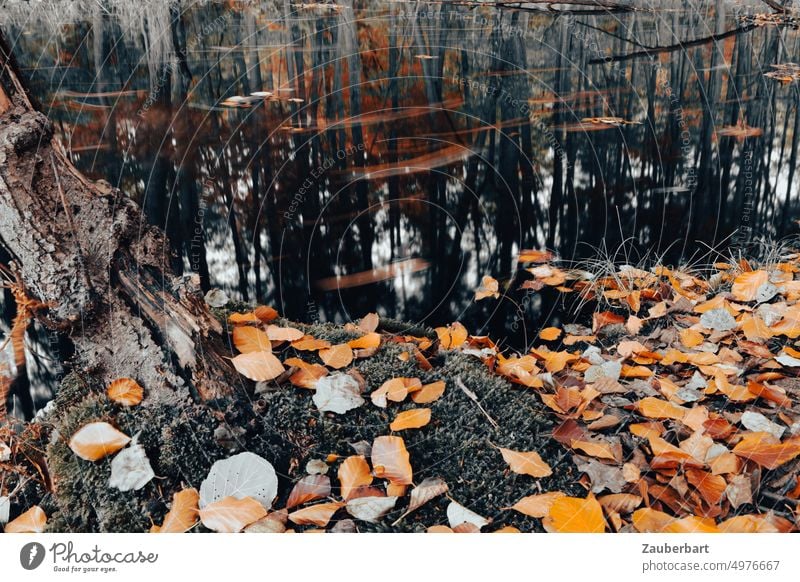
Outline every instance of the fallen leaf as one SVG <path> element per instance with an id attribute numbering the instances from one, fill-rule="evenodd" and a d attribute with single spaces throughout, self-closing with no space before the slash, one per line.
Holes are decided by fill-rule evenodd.
<path id="1" fill-rule="evenodd" d="M 436 497 L 445 493 L 449 490 L 447 483 L 442 479 L 438 477 L 428 477 L 412 490 L 409 505 L 406 514 L 414 511 Z"/>
<path id="2" fill-rule="evenodd" d="M 609 443 L 583 440 L 571 440 L 571 448 L 581 451 L 590 456 L 602 459 L 616 460 L 616 457 Z"/>
<path id="3" fill-rule="evenodd" d="M 429 423 L 431 419 L 431 409 L 427 408 L 413 409 L 407 410 L 398 414 L 389 426 L 392 431 L 398 431 L 408 429 L 415 429 L 423 427 Z"/>
<path id="4" fill-rule="evenodd" d="M 277 495 L 278 485 L 277 476 L 273 466 L 267 460 L 252 452 L 242 452 L 226 459 L 216 461 L 212 466 L 206 479 L 201 483 L 199 504 L 201 508 L 231 496 L 241 499 L 248 497 L 254 499 L 263 505 L 265 509 L 270 509 L 273 501 Z"/>
<path id="5" fill-rule="evenodd" d="M 123 491 L 140 490 L 156 476 L 144 449 L 140 444 L 134 442 L 114 457 L 111 463 L 111 474 L 107 485 Z"/>
<path id="6" fill-rule="evenodd" d="M 521 452 L 499 447 L 500 452 L 512 471 L 516 473 L 529 475 L 535 478 L 542 478 L 552 475 L 552 469 L 540 456 L 537 452 L 533 451 L 525 452 Z"/>
<path id="7" fill-rule="evenodd" d="M 371 332 L 359 338 L 349 341 L 348 344 L 352 349 L 371 349 L 379 347 L 381 340 L 380 334 L 373 332 Z"/>
<path id="8" fill-rule="evenodd" d="M 747 302 L 755 300 L 759 289 L 763 285 L 769 282 L 769 275 L 767 271 L 761 270 L 745 272 L 737 276 L 734 280 L 731 292 L 735 299 Z"/>
<path id="9" fill-rule="evenodd" d="M 316 351 L 331 347 L 330 342 L 318 339 L 311 336 L 304 336 L 303 338 L 291 342 L 291 346 L 295 349 L 301 351 Z M 288 360 L 283 363 L 288 364 Z"/>
<path id="10" fill-rule="evenodd" d="M 521 250 L 519 254 L 518 261 L 522 263 L 546 263 L 552 260 L 554 256 L 550 251 L 544 250 L 525 249 L 527 250 Z"/>
<path id="11" fill-rule="evenodd" d="M 274 325 L 269 325 L 267 328 L 266 333 L 269 339 L 273 341 L 293 341 L 298 340 L 305 335 L 302 331 L 291 327 L 281 327 Z"/>
<path id="12" fill-rule="evenodd" d="M 373 479 L 369 465 L 363 455 L 349 457 L 342 462 L 338 471 L 338 477 L 340 484 L 342 498 L 347 501 L 358 488 L 368 486 L 372 483 Z"/>
<path id="13" fill-rule="evenodd" d="M 447 516 L 451 527 L 455 528 L 464 523 L 472 524 L 479 529 L 489 524 L 489 520 L 472 511 L 460 504 L 454 501 L 451 501 L 447 508 Z"/>
<path id="14" fill-rule="evenodd" d="M 348 374 L 340 373 L 335 373 L 319 379 L 315 385 L 315 392 L 313 398 L 313 402 L 321 412 L 333 412 L 339 414 L 344 414 L 350 410 L 362 406 L 365 402 L 360 393 L 361 388 L 357 380 Z"/>
<path id="15" fill-rule="evenodd" d="M 96 461 L 116 452 L 129 443 L 132 439 L 106 422 L 93 422 L 85 425 L 75 432 L 69 442 L 69 446 L 76 455 L 85 460 Z"/>
<path id="16" fill-rule="evenodd" d="M 638 402 L 637 407 L 642 415 L 651 418 L 669 418 L 679 420 L 683 420 L 688 410 L 665 400 L 653 397 L 647 397 Z"/>
<path id="17" fill-rule="evenodd" d="M 275 309 L 269 306 L 259 306 L 253 312 L 257 319 L 264 323 L 268 323 L 278 318 L 279 314 Z"/>
<path id="18" fill-rule="evenodd" d="M 233 341 L 234 345 L 241 353 L 262 352 L 271 352 L 272 348 L 270 338 L 262 330 L 252 326 L 239 326 L 234 328 L 233 333 Z"/>
<path id="19" fill-rule="evenodd" d="M 199 509 L 198 504 L 199 498 L 199 494 L 195 488 L 180 490 L 173 497 L 172 506 L 165 517 L 161 526 L 153 526 L 150 533 L 184 533 L 193 527 L 197 522 L 199 518 Z"/>
<path id="20" fill-rule="evenodd" d="M 386 381 L 376 390 L 372 392 L 370 396 L 373 404 L 382 408 L 387 406 L 387 401 L 402 402 L 411 390 L 415 391 L 421 389 L 421 382 L 416 378 L 404 378 L 394 378 Z"/>
<path id="21" fill-rule="evenodd" d="M 592 320 L 592 332 L 595 333 L 607 326 L 612 325 L 621 325 L 625 324 L 626 320 L 624 316 L 608 311 L 604 312 L 594 312 Z"/>
<path id="22" fill-rule="evenodd" d="M 270 352 L 262 351 L 241 354 L 231 359 L 233 366 L 238 372 L 247 378 L 256 381 L 266 381 L 271 380 L 277 377 L 285 371 L 283 364 L 279 361 L 277 357 Z"/>
<path id="23" fill-rule="evenodd" d="M 556 327 L 549 327 L 542 329 L 539 333 L 539 338 L 545 341 L 552 341 L 558 339 L 563 331 Z"/>
<path id="24" fill-rule="evenodd" d="M 479 301 L 487 297 L 492 297 L 496 299 L 500 296 L 499 289 L 499 284 L 497 280 L 490 276 L 483 276 L 481 286 L 475 291 L 475 301 Z"/>
<path id="25" fill-rule="evenodd" d="M 199 516 L 204 526 L 219 533 L 235 533 L 240 531 L 250 524 L 266 516 L 267 512 L 263 505 L 258 501 L 250 497 L 238 498 L 229 496 L 209 504 L 199 511 Z"/>
<path id="26" fill-rule="evenodd" d="M 527 496 L 520 500 L 511 508 L 525 515 L 536 518 L 543 518 L 547 516 L 554 501 L 566 495 L 563 492 L 557 491 Z"/>
<path id="27" fill-rule="evenodd" d="M 107 395 L 113 401 L 126 406 L 135 406 L 142 402 L 144 393 L 143 388 L 134 380 L 130 378 L 120 378 L 110 383 L 107 389 Z"/>
<path id="28" fill-rule="evenodd" d="M 425 404 L 433 402 L 439 399 L 444 394 L 446 386 L 445 381 L 437 381 L 432 383 L 423 385 L 419 390 L 411 393 L 411 397 L 414 402 L 418 404 Z"/>
<path id="29" fill-rule="evenodd" d="M 327 475 L 314 474 L 305 476 L 296 483 L 293 488 L 286 503 L 286 509 L 290 509 L 296 506 L 315 500 L 324 498 L 329 496 L 331 492 L 331 484 L 330 479 Z"/>
<path id="30" fill-rule="evenodd" d="M 316 525 L 319 527 L 326 527 L 333 515 L 345 504 L 341 502 L 328 502 L 311 506 L 292 513 L 288 516 L 289 520 L 298 525 Z"/>
<path id="31" fill-rule="evenodd" d="M 330 348 L 319 351 L 319 356 L 327 366 L 336 369 L 340 369 L 346 367 L 352 362 L 354 355 L 351 347 L 346 344 L 339 344 L 333 346 Z"/>
<path id="32" fill-rule="evenodd" d="M 228 321 L 234 325 L 238 325 L 248 323 L 256 323 L 260 321 L 254 312 L 249 312 L 245 313 L 233 313 L 229 315 Z"/>
<path id="33" fill-rule="evenodd" d="M 245 533 L 283 533 L 287 531 L 286 524 L 288 520 L 288 512 L 284 509 L 272 512 L 259 520 L 249 525 L 244 529 Z"/>
<path id="34" fill-rule="evenodd" d="M 378 314 L 373 312 L 366 315 L 359 321 L 358 326 L 361 330 L 368 333 L 376 331 L 378 327 L 380 320 Z"/>
<path id="35" fill-rule="evenodd" d="M 628 493 L 620 493 L 618 494 L 610 494 L 599 497 L 598 500 L 602 507 L 608 510 L 623 514 L 632 513 L 643 501 L 643 497 Z"/>
<path id="36" fill-rule="evenodd" d="M 391 483 L 401 485 L 408 485 L 413 483 L 413 472 L 404 441 L 401 437 L 393 436 L 380 436 L 375 439 L 372 446 L 371 456 L 374 474 L 378 477 L 388 479 Z"/>
<path id="37" fill-rule="evenodd" d="M 319 379 L 325 377 L 329 372 L 325 367 L 319 364 L 311 364 L 297 358 L 289 358 L 284 362 L 287 366 L 291 366 L 298 369 L 289 378 L 290 383 L 298 387 L 310 389 L 316 389 L 316 385 Z"/>
<path id="38" fill-rule="evenodd" d="M 548 515 L 543 520 L 542 525 L 548 532 L 567 533 L 603 533 L 606 529 L 601 505 L 590 492 L 586 499 L 565 496 L 555 499 L 551 505 Z"/>
<path id="39" fill-rule="evenodd" d="M 441 348 L 447 350 L 456 348 L 462 345 L 467 339 L 468 333 L 465 327 L 460 322 L 454 322 L 448 327 L 440 327 L 435 329 L 440 342 Z"/>
<path id="40" fill-rule="evenodd" d="M 768 469 L 775 469 L 800 455 L 800 440 L 792 440 L 781 443 L 767 432 L 747 434 L 734 448 L 733 453 L 740 457 L 754 462 Z"/>
<path id="41" fill-rule="evenodd" d="M 393 509 L 399 497 L 394 496 L 380 497 L 371 496 L 352 499 L 346 503 L 346 510 L 349 514 L 357 519 L 373 523 L 377 522 Z"/>
<path id="42" fill-rule="evenodd" d="M 46 524 L 47 517 L 43 510 L 37 504 L 5 525 L 4 530 L 5 533 L 42 533 Z"/>

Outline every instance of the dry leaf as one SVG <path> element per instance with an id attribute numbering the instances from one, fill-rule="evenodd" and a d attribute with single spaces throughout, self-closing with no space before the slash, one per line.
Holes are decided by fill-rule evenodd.
<path id="1" fill-rule="evenodd" d="M 295 349 L 301 351 L 316 351 L 331 347 L 330 341 L 317 339 L 312 336 L 305 336 L 298 340 L 291 342 L 291 346 Z M 288 363 L 288 359 L 284 364 Z"/>
<path id="2" fill-rule="evenodd" d="M 497 280 L 490 276 L 483 276 L 481 285 L 475 293 L 475 301 L 479 301 L 487 297 L 499 298 L 499 285 Z"/>
<path id="3" fill-rule="evenodd" d="M 402 378 L 392 378 L 385 382 L 376 390 L 372 392 L 370 396 L 373 404 L 382 408 L 387 406 L 387 400 L 395 402 L 402 402 L 410 391 L 418 391 L 421 387 L 421 383 L 419 379 L 415 378 Z"/>
<path id="4" fill-rule="evenodd" d="M 602 507 L 608 510 L 623 514 L 631 513 L 643 502 L 643 498 L 637 495 L 625 493 L 607 495 L 597 498 Z"/>
<path id="5" fill-rule="evenodd" d="M 439 399 L 444 393 L 447 384 L 443 381 L 437 381 L 432 383 L 424 385 L 418 390 L 411 393 L 411 399 L 418 404 L 425 404 L 433 402 Z"/>
<path id="6" fill-rule="evenodd" d="M 778 442 L 770 433 L 761 432 L 748 434 L 734 447 L 733 453 L 740 457 L 754 462 L 768 469 L 775 469 L 800 455 L 800 439 L 787 441 L 783 443 Z"/>
<path id="7" fill-rule="evenodd" d="M 519 512 L 534 518 L 544 518 L 549 514 L 550 508 L 555 500 L 566 496 L 563 492 L 556 491 L 527 496 L 519 500 L 512 508 Z"/>
<path id="8" fill-rule="evenodd" d="M 305 476 L 296 483 L 292 490 L 286 503 L 286 509 L 290 509 L 296 506 L 315 500 L 324 498 L 329 496 L 331 492 L 331 484 L 330 479 L 327 475 L 314 474 Z"/>
<path id="9" fill-rule="evenodd" d="M 747 302 L 755 300 L 757 296 L 759 288 L 763 285 L 769 282 L 769 275 L 767 271 L 761 270 L 745 272 L 736 277 L 732 287 L 731 292 L 735 299 Z"/>
<path id="10" fill-rule="evenodd" d="M 165 517 L 161 526 L 153 526 L 150 533 L 184 533 L 193 527 L 196 523 L 199 517 L 199 509 L 198 504 L 199 498 L 199 494 L 196 489 L 192 488 L 179 491 L 174 495 L 172 506 Z"/>
<path id="11" fill-rule="evenodd" d="M 408 429 L 415 429 L 423 427 L 429 423 L 431 419 L 431 409 L 427 408 L 421 408 L 404 411 L 398 414 L 390 425 L 391 431 L 398 431 Z"/>
<path id="12" fill-rule="evenodd" d="M 46 524 L 47 517 L 43 510 L 37 504 L 10 522 L 5 525 L 4 533 L 42 533 Z"/>
<path id="13" fill-rule="evenodd" d="M 290 376 L 289 381 L 295 386 L 314 390 L 319 379 L 325 377 L 329 372 L 325 367 L 319 364 L 309 364 L 298 358 L 290 358 L 283 362 L 287 365 L 299 369 Z"/>
<path id="14" fill-rule="evenodd" d="M 198 512 L 204 527 L 220 533 L 235 533 L 240 531 L 250 524 L 266 516 L 267 512 L 263 505 L 251 497 L 238 498 L 229 496 L 207 505 Z"/>
<path id="15" fill-rule="evenodd" d="M 403 485 L 413 484 L 413 472 L 409 458 L 409 454 L 401 437 L 393 436 L 380 436 L 375 439 L 372 446 L 371 457 L 375 476 L 389 480 L 392 484 Z"/>
<path id="16" fill-rule="evenodd" d="M 371 332 L 359 338 L 349 341 L 348 344 L 352 349 L 373 349 L 379 347 L 381 340 L 380 334 L 373 332 Z"/>
<path id="17" fill-rule="evenodd" d="M 591 493 L 584 499 L 564 496 L 554 500 L 550 507 L 549 513 L 543 520 L 543 526 L 548 532 L 567 533 L 603 533 L 606 529 L 601 505 Z"/>
<path id="18" fill-rule="evenodd" d="M 456 348 L 462 345 L 467 339 L 468 333 L 465 327 L 460 322 L 454 322 L 448 327 L 440 327 L 435 329 L 440 342 L 441 348 L 447 350 Z"/>
<path id="19" fill-rule="evenodd" d="M 354 355 L 351 347 L 346 344 L 339 344 L 333 346 L 330 348 L 319 351 L 319 356 L 327 366 L 336 369 L 340 369 L 346 367 L 352 362 Z"/>
<path id="20" fill-rule="evenodd" d="M 368 333 L 376 331 L 378 327 L 379 323 L 379 316 L 374 312 L 366 315 L 359 321 L 358 326 L 361 330 Z"/>
<path id="21" fill-rule="evenodd" d="M 262 330 L 252 326 L 239 326 L 234 328 L 233 333 L 233 343 L 240 353 L 263 352 L 272 352 L 271 342 L 267 335 Z"/>
<path id="22" fill-rule="evenodd" d="M 499 447 L 499 449 L 504 459 L 512 471 L 519 474 L 525 474 L 537 478 L 546 477 L 552 475 L 552 469 L 540 456 L 537 452 L 533 451 L 525 452 L 519 452 Z"/>
<path id="23" fill-rule="evenodd" d="M 616 457 L 613 451 L 610 443 L 584 440 L 571 440 L 571 448 L 581 451 L 590 456 L 602 459 L 616 460 Z"/>
<path id="24" fill-rule="evenodd" d="M 266 333 L 269 339 L 273 341 L 293 341 L 298 340 L 305 335 L 303 332 L 295 328 L 289 327 L 281 327 L 274 325 L 269 325 L 267 328 Z"/>
<path id="25" fill-rule="evenodd" d="M 346 510 L 349 514 L 357 519 L 373 523 L 377 522 L 393 509 L 399 497 L 393 496 L 383 497 L 369 496 L 352 499 L 346 503 Z"/>
<path id="26" fill-rule="evenodd" d="M 238 325 L 248 323 L 256 323 L 260 321 L 254 312 L 249 312 L 245 313 L 233 313 L 229 316 L 228 321 L 234 325 Z"/>
<path id="27" fill-rule="evenodd" d="M 321 412 L 333 412 L 339 414 L 344 414 L 350 410 L 362 406 L 365 402 L 360 393 L 361 388 L 357 380 L 348 374 L 338 373 L 321 378 L 317 381 L 315 386 L 316 390 L 313 397 L 313 402 Z"/>
<path id="28" fill-rule="evenodd" d="M 95 422 L 85 425 L 75 432 L 69 442 L 69 446 L 76 455 L 83 459 L 90 461 L 96 461 L 121 449 L 130 442 L 130 438 L 106 422 Z"/>
<path id="29" fill-rule="evenodd" d="M 144 449 L 140 444 L 135 442 L 115 456 L 111 463 L 111 474 L 107 485 L 123 491 L 140 490 L 156 476 Z"/>
<path id="30" fill-rule="evenodd" d="M 345 504 L 340 502 L 327 502 L 308 507 L 289 514 L 289 520 L 298 525 L 316 525 L 319 527 L 326 527 L 333 515 Z"/>
<path id="31" fill-rule="evenodd" d="M 678 420 L 682 420 L 688 411 L 686 409 L 664 400 L 653 397 L 647 397 L 638 402 L 637 406 L 641 414 L 649 418 L 669 418 Z"/>
<path id="32" fill-rule="evenodd" d="M 277 494 L 278 486 L 277 476 L 273 466 L 267 460 L 252 452 L 242 452 L 226 459 L 216 461 L 212 466 L 206 479 L 201 483 L 199 504 L 201 508 L 230 496 L 239 498 L 250 497 L 261 503 L 266 509 L 270 509 L 273 501 Z"/>
<path id="33" fill-rule="evenodd" d="M 279 314 L 274 308 L 267 306 L 259 306 L 253 312 L 257 319 L 264 323 L 268 323 L 278 318 Z"/>
<path id="34" fill-rule="evenodd" d="M 349 457 L 343 461 L 338 470 L 338 478 L 340 482 L 341 495 L 346 502 L 358 488 L 368 486 L 372 483 L 373 477 L 371 473 L 369 465 L 364 456 L 359 455 Z"/>
<path id="35" fill-rule="evenodd" d="M 489 520 L 472 511 L 455 501 L 451 501 L 447 508 L 447 516 L 451 528 L 456 528 L 465 523 L 472 525 L 479 529 L 489 524 Z"/>
<path id="36" fill-rule="evenodd" d="M 410 502 L 406 514 L 414 511 L 434 498 L 447 492 L 449 488 L 446 482 L 442 479 L 438 477 L 428 477 L 412 490 L 410 498 Z"/>
<path id="37" fill-rule="evenodd" d="M 277 377 L 285 371 L 283 364 L 279 361 L 277 357 L 270 352 L 261 351 L 240 354 L 231 360 L 234 367 L 238 372 L 247 378 L 256 381 L 268 381 Z"/>
<path id="38" fill-rule="evenodd" d="M 126 406 L 134 406 L 139 404 L 143 399 L 144 392 L 142 387 L 134 380 L 130 378 L 120 378 L 110 383 L 107 389 L 107 395 L 113 401 Z"/>
<path id="39" fill-rule="evenodd" d="M 549 327 L 542 329 L 539 333 L 539 338 L 545 341 L 552 341 L 558 339 L 563 331 L 556 327 Z"/>

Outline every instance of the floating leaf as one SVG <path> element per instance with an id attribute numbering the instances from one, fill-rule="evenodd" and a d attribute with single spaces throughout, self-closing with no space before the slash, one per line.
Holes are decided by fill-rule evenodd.
<path id="1" fill-rule="evenodd" d="M 504 459 L 512 471 L 519 474 L 525 474 L 537 478 L 542 478 L 552 475 L 552 469 L 540 456 L 537 452 L 533 451 L 525 452 L 519 452 L 504 448 L 499 448 Z"/>
<path id="2" fill-rule="evenodd" d="M 153 526 L 150 533 L 184 533 L 193 527 L 196 523 L 199 517 L 199 506 L 198 508 L 199 495 L 196 489 L 192 488 L 179 491 L 174 495 L 172 506 L 165 517 L 161 526 Z"/>
<path id="3" fill-rule="evenodd" d="M 199 504 L 201 508 L 230 496 L 240 499 L 247 497 L 255 499 L 267 509 L 271 507 L 273 501 L 277 494 L 278 483 L 277 476 L 273 467 L 267 460 L 252 452 L 243 452 L 228 458 L 217 461 L 213 464 L 206 479 L 201 483 Z"/>
<path id="4" fill-rule="evenodd" d="M 481 285 L 475 293 L 475 301 L 479 301 L 488 297 L 499 298 L 499 285 L 497 280 L 490 276 L 483 276 Z"/>
<path id="5" fill-rule="evenodd" d="M 351 347 L 346 344 L 339 344 L 333 346 L 330 348 L 319 351 L 319 356 L 327 366 L 336 369 L 340 369 L 347 366 L 352 362 L 354 355 Z"/>
<path id="6" fill-rule="evenodd" d="M 451 527 L 455 528 L 464 523 L 472 524 L 479 529 L 490 523 L 487 519 L 458 503 L 454 501 L 451 501 L 447 508 L 447 516 Z"/>
<path id="7" fill-rule="evenodd" d="M 369 465 L 363 456 L 359 455 L 349 457 L 343 461 L 338 470 L 338 478 L 340 482 L 341 492 L 342 498 L 346 501 L 351 497 L 354 491 L 361 487 L 369 486 L 373 480 Z"/>
<path id="8" fill-rule="evenodd" d="M 325 527 L 333 516 L 344 504 L 340 502 L 328 502 L 308 507 L 289 514 L 288 518 L 294 523 L 298 525 L 316 525 L 319 527 Z"/>
<path id="9" fill-rule="evenodd" d="M 286 503 L 286 509 L 290 509 L 296 506 L 315 500 L 324 498 L 329 496 L 331 492 L 331 485 L 330 478 L 325 475 L 314 474 L 305 476 L 296 483 L 292 490 Z"/>
<path id="10" fill-rule="evenodd" d="M 563 492 L 557 491 L 527 496 L 519 500 L 512 508 L 519 512 L 534 518 L 543 518 L 547 516 L 554 501 L 566 495 Z"/>
<path id="11" fill-rule="evenodd" d="M 357 380 L 348 374 L 336 373 L 317 380 L 316 385 L 316 390 L 312 400 L 321 412 L 333 412 L 339 414 L 343 414 L 355 408 L 362 406 L 365 402 L 360 393 L 361 388 Z"/>
<path id="12" fill-rule="evenodd" d="M 241 353 L 262 352 L 272 352 L 271 342 L 267 335 L 262 330 L 252 326 L 239 326 L 234 328 L 233 333 L 233 342 L 235 346 Z"/>
<path id="13" fill-rule="evenodd" d="M 114 457 L 111 463 L 111 473 L 108 485 L 122 491 L 140 490 L 156 476 L 144 449 L 139 443 L 133 443 Z"/>
<path id="14" fill-rule="evenodd" d="M 134 380 L 130 378 L 121 378 L 110 383 L 107 389 L 107 395 L 113 401 L 126 406 L 135 406 L 142 402 L 144 393 L 143 388 Z"/>
<path id="15" fill-rule="evenodd" d="M 393 436 L 380 436 L 375 439 L 372 446 L 371 456 L 374 473 L 376 477 L 388 479 L 391 483 L 399 485 L 408 485 L 413 483 L 413 472 L 409 458 L 409 454 L 401 437 Z"/>
<path id="16" fill-rule="evenodd" d="M 369 496 L 352 499 L 346 503 L 346 509 L 349 514 L 357 519 L 373 523 L 377 522 L 389 512 L 393 509 L 396 504 L 398 497 L 394 496 L 382 497 Z"/>
<path id="17" fill-rule="evenodd" d="M 261 351 L 259 352 L 251 352 L 238 355 L 231 360 L 234 367 L 239 373 L 248 378 L 255 381 L 266 381 L 274 379 L 285 371 L 283 364 L 279 361 L 277 357 L 269 352 Z"/>
<path id="18" fill-rule="evenodd" d="M 4 529 L 5 533 L 43 533 L 47 518 L 43 510 L 37 504 L 17 517 L 17 518 L 6 524 Z"/>
<path id="19" fill-rule="evenodd" d="M 443 381 L 437 381 L 432 383 L 423 385 L 419 390 L 412 392 L 411 397 L 414 402 L 418 404 L 425 404 L 433 402 L 439 399 L 444 393 L 447 384 Z"/>
<path id="20" fill-rule="evenodd" d="M 121 449 L 130 442 L 130 438 L 106 422 L 94 422 L 83 426 L 73 435 L 69 442 L 69 446 L 76 455 L 83 459 L 90 461 L 96 461 Z"/>
<path id="21" fill-rule="evenodd" d="M 603 533 L 606 529 L 601 505 L 590 492 L 586 499 L 565 496 L 555 499 L 551 505 L 548 515 L 543 519 L 543 526 L 548 532 L 567 533 Z"/>
<path id="22" fill-rule="evenodd" d="M 266 516 L 267 512 L 263 505 L 257 500 L 250 497 L 237 498 L 229 496 L 209 504 L 198 512 L 203 525 L 214 531 L 222 533 L 235 533 L 240 531 L 250 524 Z"/>
<path id="23" fill-rule="evenodd" d="M 398 431 L 408 429 L 415 429 L 420 428 L 428 424 L 431 419 L 431 409 L 427 408 L 421 408 L 404 411 L 398 414 L 390 425 L 391 431 Z"/>

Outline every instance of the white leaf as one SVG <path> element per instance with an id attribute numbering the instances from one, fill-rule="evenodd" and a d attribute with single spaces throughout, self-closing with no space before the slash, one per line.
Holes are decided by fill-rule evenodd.
<path id="1" fill-rule="evenodd" d="M 779 425 L 771 421 L 761 413 L 747 411 L 742 414 L 740 423 L 749 430 L 756 432 L 767 432 L 780 439 L 785 431 L 785 427 Z"/>
<path id="2" fill-rule="evenodd" d="M 205 297 L 205 301 L 209 306 L 217 308 L 222 308 L 229 302 L 229 298 L 226 293 L 222 290 L 218 288 L 213 288 L 206 293 Z"/>
<path id="3" fill-rule="evenodd" d="M 327 473 L 329 469 L 328 464 L 324 461 L 317 459 L 311 459 L 306 465 L 306 471 L 309 475 L 320 474 L 322 475 Z"/>
<path id="4" fill-rule="evenodd" d="M 480 529 L 481 528 L 489 523 L 489 521 L 483 517 L 454 501 L 452 501 L 447 508 L 447 515 L 451 528 L 454 528 L 466 522 L 474 525 Z"/>
<path id="5" fill-rule="evenodd" d="M 342 414 L 352 409 L 362 406 L 365 401 L 360 394 L 360 385 L 352 376 L 342 373 L 336 373 L 324 377 L 318 380 L 313 400 L 318 409 L 323 412 L 327 411 Z"/>
<path id="6" fill-rule="evenodd" d="M 270 509 L 273 501 L 277 494 L 278 484 L 277 476 L 272 464 L 258 455 L 251 452 L 243 452 L 226 459 L 215 462 L 212 467 L 207 477 L 201 484 L 199 506 L 201 508 L 230 496 L 240 499 L 251 497 L 260 502 L 266 509 Z"/>
<path id="7" fill-rule="evenodd" d="M 0 462 L 6 462 L 10 460 L 11 456 L 11 450 L 9 446 L 4 442 L 0 442 Z"/>
<path id="8" fill-rule="evenodd" d="M 111 462 L 111 475 L 108 483 L 110 487 L 114 487 L 122 491 L 138 490 L 145 486 L 155 475 L 145 451 L 141 444 L 135 443 L 118 453 Z"/>
<path id="9" fill-rule="evenodd" d="M 378 521 L 388 512 L 393 509 L 397 501 L 398 497 L 394 496 L 386 497 L 367 496 L 349 500 L 346 506 L 347 512 L 352 516 L 360 520 L 374 523 Z"/>
<path id="10" fill-rule="evenodd" d="M 0 525 L 5 525 L 9 521 L 10 511 L 10 501 L 9 497 L 4 496 L 0 496 Z"/>
<path id="11" fill-rule="evenodd" d="M 736 325 L 736 321 L 730 313 L 725 309 L 719 308 L 710 310 L 701 315 L 700 322 L 705 328 L 718 331 L 727 331 L 735 329 Z"/>
<path id="12" fill-rule="evenodd" d="M 773 283 L 767 282 L 759 286 L 756 292 L 756 302 L 760 303 L 764 303 L 768 301 L 774 297 L 779 291 L 777 287 Z"/>
<path id="13" fill-rule="evenodd" d="M 800 367 L 800 359 L 791 356 L 783 352 L 781 355 L 775 358 L 777 362 L 784 366 L 791 367 Z"/>

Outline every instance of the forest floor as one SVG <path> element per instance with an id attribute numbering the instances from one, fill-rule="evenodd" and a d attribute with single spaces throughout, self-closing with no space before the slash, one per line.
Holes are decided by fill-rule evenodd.
<path id="1" fill-rule="evenodd" d="M 527 274 L 523 287 L 534 292 L 547 286 L 596 306 L 591 321 L 543 329 L 531 352 L 516 354 L 499 349 L 490 338 L 473 336 L 459 323 L 435 329 L 407 325 L 371 314 L 348 326 L 291 323 L 265 305 L 254 310 L 217 300 L 216 312 L 228 331 L 230 361 L 243 378 L 235 399 L 211 407 L 148 401 L 148 388 L 129 378 L 101 387 L 77 371 L 66 378 L 51 409 L 19 433 L 7 428 L 0 435 L 3 471 L 0 519 L 6 511 L 6 531 L 331 531 L 776 532 L 796 531 L 800 522 L 800 352 L 795 349 L 800 330 L 800 255 L 790 254 L 763 265 L 718 263 L 704 275 L 659 267 L 648 270 L 625 266 L 592 276 L 562 267 L 547 252 L 529 251 L 519 256 Z M 502 292 L 497 281 L 486 276 L 475 300 L 497 301 Z"/>

